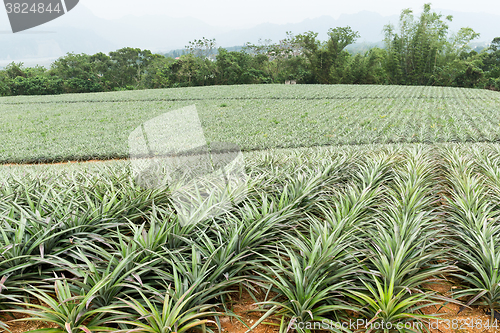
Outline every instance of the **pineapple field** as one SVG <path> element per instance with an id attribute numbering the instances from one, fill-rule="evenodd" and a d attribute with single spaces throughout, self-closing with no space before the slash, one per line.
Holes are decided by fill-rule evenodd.
<path id="1" fill-rule="evenodd" d="M 128 137 L 131 131 L 149 119 L 191 105 L 196 105 L 207 142 L 232 142 L 245 151 L 280 148 L 291 148 L 336 145 L 348 145 L 401 143 L 496 142 L 500 141 L 500 97 L 495 91 L 441 87 L 432 87 L 328 85 L 250 85 L 246 86 L 219 86 L 87 94 L 73 94 L 54 96 L 0 97 L 0 134 L 2 138 L 0 149 L 0 163 L 30 163 L 104 159 L 129 157 Z"/>
<path id="2" fill-rule="evenodd" d="M 258 332 L 497 332 L 500 315 L 500 150 L 500 94 L 491 91 L 432 87 L 364 86 L 284 86 L 272 85 L 192 88 L 57 96 L 1 98 L 0 205 L 0 331 L 61 333 L 94 332 Z M 154 117 L 195 103 L 207 142 L 232 142 L 240 147 L 245 160 L 245 195 L 237 188 L 229 188 L 232 205 L 216 214 L 201 204 L 195 223 L 184 223 L 168 183 L 149 189 L 139 183 L 128 155 L 127 139 L 131 131 Z M 72 161 L 80 163 L 13 164 Z M 210 195 L 202 200 L 210 205 L 215 200 Z"/>

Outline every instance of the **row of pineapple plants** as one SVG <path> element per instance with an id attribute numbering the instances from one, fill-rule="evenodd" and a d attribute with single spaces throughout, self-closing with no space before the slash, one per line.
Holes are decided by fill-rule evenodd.
<path id="1" fill-rule="evenodd" d="M 425 308 L 434 305 L 457 303 L 464 307 L 483 306 L 488 307 L 492 321 L 498 305 L 498 196 L 500 192 L 500 154 L 494 145 L 473 146 L 413 147 L 390 146 L 385 148 L 327 148 L 249 153 L 246 169 L 249 176 L 247 197 L 224 214 L 187 225 L 180 223 L 167 189 L 144 190 L 135 183 L 129 167 L 121 163 L 90 169 L 4 169 L 0 178 L 0 289 L 1 327 L 7 330 L 13 318 L 46 322 L 49 328 L 39 332 L 187 332 L 193 331 L 222 332 L 221 315 L 248 325 L 233 312 L 233 306 L 244 289 L 254 298 L 260 318 L 248 331 L 260 324 L 274 326 L 281 332 L 311 332 L 317 329 L 335 332 L 371 331 L 392 332 L 398 329 L 385 327 L 383 323 L 403 324 L 400 332 L 424 331 L 433 318 Z M 451 278 L 459 284 L 454 295 L 443 296 L 433 291 L 432 284 Z"/>
<path id="2" fill-rule="evenodd" d="M 500 139 L 500 99 L 496 92 L 485 90 L 441 87 L 350 85 L 299 85 L 295 87 L 280 85 L 238 86 L 198 87 L 51 96 L 20 96 L 0 98 L 0 134 L 2 141 L 0 152 L 0 163 L 45 163 L 72 160 L 83 160 L 127 158 L 130 153 L 129 136 L 140 124 L 189 106 L 196 107 L 207 140 L 211 142 L 232 142 L 245 151 L 283 147 L 293 148 L 332 145 L 351 145 L 405 143 L 482 142 L 498 143 Z M 26 130 L 24 123 L 38 124 L 36 129 Z"/>

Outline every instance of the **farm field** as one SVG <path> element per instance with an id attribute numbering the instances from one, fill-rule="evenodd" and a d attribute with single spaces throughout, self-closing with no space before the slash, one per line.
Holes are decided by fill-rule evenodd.
<path id="1" fill-rule="evenodd" d="M 0 331 L 53 333 L 102 332 L 254 332 L 258 333 L 285 332 L 499 332 L 500 318 L 500 144 L 500 99 L 498 93 L 481 90 L 428 87 L 338 86 L 266 86 L 214 87 L 1 99 L 0 199 Z M 215 212 L 205 208 L 218 203 L 217 191 L 202 198 L 196 221 L 187 224 L 168 184 L 145 189 L 134 174 L 133 161 L 122 160 L 46 165 L 16 165 L 11 162 L 45 162 L 128 157 L 128 135 L 144 122 L 164 113 L 195 104 L 207 142 L 233 142 L 243 150 L 245 175 L 244 189 L 227 186 L 231 205 Z"/>
<path id="2" fill-rule="evenodd" d="M 500 146 L 493 144 L 444 144 L 438 145 L 399 144 L 382 146 L 321 147 L 250 152 L 245 154 L 249 191 L 245 199 L 225 213 L 192 225 L 181 225 L 169 200 L 168 189 L 146 190 L 134 185 L 129 161 L 45 166 L 4 166 L 0 168 L 1 280 L 0 306 L 5 310 L 3 322 L 20 312 L 36 320 L 53 322 L 28 327 L 60 327 L 50 332 L 100 331 L 174 325 L 175 329 L 154 332 L 179 332 L 192 325 L 205 323 L 208 331 L 216 331 L 217 322 L 228 332 L 245 332 L 247 328 L 231 315 L 241 315 L 248 328 L 264 320 L 255 332 L 277 332 L 292 323 L 365 321 L 403 323 L 409 327 L 420 321 L 431 323 L 431 332 L 459 332 L 457 324 L 467 328 L 461 332 L 496 332 L 495 328 L 485 329 L 489 321 L 488 310 L 498 309 L 499 279 L 496 268 L 500 259 L 499 243 Z M 241 289 L 252 302 L 263 302 L 250 313 L 238 311 Z M 29 312 L 19 304 L 29 292 L 31 303 Z M 425 316 L 440 311 L 442 322 Z M 426 331 L 417 326 L 416 332 Z"/>
<path id="3" fill-rule="evenodd" d="M 129 157 L 127 136 L 136 128 L 149 119 L 187 106 L 195 104 L 207 142 L 230 142 L 238 145 L 244 151 L 275 148 L 309 147 L 327 145 L 354 145 L 380 143 L 497 142 L 500 138 L 500 95 L 493 91 L 439 87 L 367 86 L 334 85 L 315 86 L 256 85 L 252 86 L 222 86 L 72 95 L 0 98 L 0 135 L 2 139 L 0 150 L 0 163 L 44 162 L 122 158 Z"/>

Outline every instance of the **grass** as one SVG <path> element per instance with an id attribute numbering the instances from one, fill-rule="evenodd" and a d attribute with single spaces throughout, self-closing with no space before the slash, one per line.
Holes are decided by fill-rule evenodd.
<path id="1" fill-rule="evenodd" d="M 263 149 L 309 147 L 324 145 L 353 145 L 379 143 L 497 142 L 500 138 L 500 94 L 491 91 L 453 88 L 386 86 L 304 86 L 260 85 L 256 86 L 223 86 L 196 88 L 50 96 L 27 96 L 0 98 L 0 133 L 2 140 L 0 151 L 0 162 L 49 162 L 56 161 L 125 158 L 129 157 L 128 136 L 132 131 L 146 121 L 162 114 L 190 105 L 196 105 L 207 142 L 230 142 L 238 145 L 244 151 Z"/>

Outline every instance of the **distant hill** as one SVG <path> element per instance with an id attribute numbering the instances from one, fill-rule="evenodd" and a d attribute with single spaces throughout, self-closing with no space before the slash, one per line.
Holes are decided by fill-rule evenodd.
<path id="1" fill-rule="evenodd" d="M 330 28 L 349 25 L 355 30 L 360 32 L 361 37 L 359 41 L 376 42 L 383 40 L 382 30 L 384 25 L 388 23 L 390 19 L 397 19 L 397 17 L 385 17 L 376 13 L 363 11 L 356 14 L 343 14 L 337 20 L 330 16 L 323 16 L 313 19 L 307 19 L 299 23 L 281 24 L 283 25 L 270 23 L 260 24 L 252 28 L 235 30 L 220 34 L 215 36 L 218 43 L 223 46 L 228 45 L 237 45 L 246 42 L 257 43 L 259 39 L 270 39 L 276 42 L 286 37 L 286 32 L 290 31 L 295 34 L 311 31 L 318 32 L 320 39 L 327 39 L 327 32 Z"/>
<path id="2" fill-rule="evenodd" d="M 185 54 L 187 54 L 187 52 L 185 48 L 180 48 L 182 49 L 178 49 L 172 50 L 166 53 L 163 53 L 164 56 L 169 57 L 175 58 Z M 228 51 L 234 51 L 238 52 L 242 50 L 243 50 L 244 46 L 234 46 L 230 47 L 223 47 Z M 214 55 L 218 54 L 218 52 L 216 48 L 211 54 Z"/>
<path id="3" fill-rule="evenodd" d="M 453 15 L 453 21 L 449 25 L 450 31 L 458 31 L 462 27 L 470 27 L 481 34 L 481 35 L 478 41 L 491 42 L 496 37 L 500 37 L 500 32 L 499 28 L 500 16 L 498 13 L 473 13 L 459 12 L 451 10 L 435 9 L 438 13 L 440 11 L 444 14 L 449 15 Z"/>
<path id="4" fill-rule="evenodd" d="M 71 27 L 55 27 L 53 28 L 46 28 L 45 32 L 34 33 L 29 31 L 15 34 L 0 34 L 0 61 L 5 60 L 17 61 L 22 59 L 45 58 L 56 58 L 69 52 L 82 53 L 94 53 L 102 51 L 107 52 L 120 47 L 119 45 L 109 41 L 90 30 Z"/>
<path id="5" fill-rule="evenodd" d="M 384 39 L 383 28 L 386 24 L 391 23 L 397 27 L 399 20 L 399 15 L 387 16 L 383 16 L 377 13 L 366 11 L 361 11 L 355 14 L 342 14 L 337 20 L 330 16 L 324 16 L 313 19 L 308 19 L 298 23 L 280 25 L 268 23 L 258 25 L 252 28 L 236 30 L 231 31 L 214 36 L 219 44 L 223 46 L 228 45 L 241 45 L 242 42 L 251 42 L 256 43 L 259 38 L 278 41 L 286 36 L 286 31 L 291 31 L 295 34 L 311 31 L 318 32 L 319 39 L 326 39 L 328 30 L 333 27 L 350 26 L 361 35 L 358 43 L 379 44 Z M 435 9 L 437 13 L 441 12 L 445 15 L 453 15 L 453 21 L 449 24 L 450 32 L 456 32 L 462 27 L 468 26 L 481 34 L 479 40 L 483 42 L 490 42 L 494 38 L 500 36 L 500 32 L 497 27 L 500 20 L 500 15 L 484 13 L 466 13 L 440 9 Z"/>
<path id="6" fill-rule="evenodd" d="M 354 14 L 343 14 L 337 19 L 327 15 L 312 19 L 307 19 L 299 23 L 281 24 L 264 23 L 247 29 L 233 29 L 226 27 L 215 27 L 195 18 L 172 18 L 162 14 L 137 17 L 129 16 L 118 19 L 108 20 L 97 17 L 81 3 L 79 7 L 58 19 L 24 33 L 10 34 L 6 13 L 0 11 L 0 65 L 13 61 L 36 62 L 37 59 L 54 59 L 70 52 L 93 54 L 100 51 L 107 52 L 124 47 L 137 47 L 163 53 L 182 49 L 190 41 L 204 37 L 216 39 L 217 45 L 222 47 L 243 46 L 246 42 L 257 43 L 259 39 L 270 39 L 275 43 L 286 36 L 286 31 L 291 31 L 296 34 L 308 31 L 318 32 L 321 39 L 325 39 L 329 28 L 348 25 L 360 32 L 361 37 L 358 41 L 363 47 L 357 47 L 358 51 L 371 44 L 379 43 L 383 38 L 382 30 L 384 25 L 390 22 L 397 25 L 398 16 L 383 16 L 375 12 L 364 11 Z M 467 13 L 436 9 L 446 15 L 452 14 L 455 18 L 450 25 L 450 30 L 455 31 L 464 26 L 469 26 L 481 34 L 481 41 L 488 42 L 498 35 L 497 22 L 500 22 L 500 15 L 487 13 Z"/>

